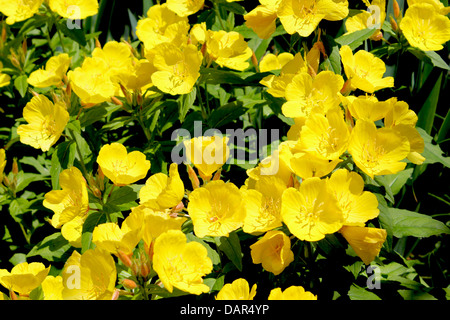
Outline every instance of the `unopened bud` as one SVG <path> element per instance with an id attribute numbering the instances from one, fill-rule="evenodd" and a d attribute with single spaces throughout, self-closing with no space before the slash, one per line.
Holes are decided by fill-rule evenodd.
<path id="1" fill-rule="evenodd" d="M 114 104 L 119 106 L 123 106 L 123 104 L 117 97 L 113 96 L 112 95 L 111 99 Z"/>
<path id="2" fill-rule="evenodd" d="M 102 47 L 98 39 L 99 38 L 95 38 L 95 47 L 101 49 L 102 49 Z"/>
<path id="3" fill-rule="evenodd" d="M 4 43 L 6 41 L 7 35 L 6 27 L 4 23 L 3 23 L 1 35 L 2 42 Z"/>
<path id="4" fill-rule="evenodd" d="M 14 176 L 18 174 L 19 170 L 17 160 L 17 158 L 13 158 L 12 171 L 12 172 Z"/>
<path id="5" fill-rule="evenodd" d="M 118 259 L 119 258 L 125 266 L 130 267 L 131 267 L 132 263 L 131 258 L 131 254 L 126 255 L 123 251 L 119 250 L 117 252 Z"/>
<path id="6" fill-rule="evenodd" d="M 344 85 L 341 90 L 341 94 L 345 95 L 349 93 L 350 93 L 351 89 L 351 81 L 349 78 L 344 84 Z"/>
<path id="7" fill-rule="evenodd" d="M 207 45 L 205 41 L 202 45 L 201 50 L 202 55 L 205 56 L 206 50 Z"/>
<path id="8" fill-rule="evenodd" d="M 190 180 L 192 184 L 193 189 L 197 189 L 200 185 L 200 182 L 197 175 L 192 167 L 188 164 L 186 164 L 187 169 L 188 171 L 188 175 Z"/>
<path id="9" fill-rule="evenodd" d="M 118 300 L 118 299 L 120 295 L 120 291 L 119 289 L 115 289 L 112 296 L 111 300 Z"/>
<path id="10" fill-rule="evenodd" d="M 180 203 L 176 206 L 173 208 L 172 209 L 172 213 L 173 211 L 176 215 L 177 212 L 183 211 L 182 210 L 184 207 L 184 205 L 182 201 L 180 201 Z"/>
<path id="11" fill-rule="evenodd" d="M 27 53 L 27 41 L 25 38 L 24 41 L 22 43 L 22 51 L 24 55 L 25 57 Z"/>
<path id="12" fill-rule="evenodd" d="M 15 66 L 17 68 L 21 69 L 21 66 L 19 60 L 15 57 L 17 56 L 11 56 L 10 60 L 14 67 Z"/>
<path id="13" fill-rule="evenodd" d="M 11 290 L 10 291 L 10 299 L 13 300 L 19 300 L 15 292 Z"/>
<path id="14" fill-rule="evenodd" d="M 252 55 L 251 59 L 252 63 L 256 70 L 257 72 L 258 70 L 258 60 L 254 52 L 255 51 L 252 51 Z"/>
<path id="15" fill-rule="evenodd" d="M 136 101 L 138 106 L 142 106 L 143 102 L 143 98 L 141 93 L 138 93 L 136 96 Z"/>
<path id="16" fill-rule="evenodd" d="M 393 5 L 394 17 L 397 18 L 400 16 L 400 8 L 398 2 L 395 0 L 393 1 Z"/>
<path id="17" fill-rule="evenodd" d="M 130 279 L 125 279 L 122 281 L 122 285 L 126 288 L 130 290 L 132 290 L 136 288 L 137 288 L 137 286 L 136 282 Z"/>
<path id="18" fill-rule="evenodd" d="M 140 271 L 140 275 L 145 279 L 147 278 L 150 273 L 151 269 L 150 271 L 150 265 L 149 267 L 148 263 L 142 263 L 141 266 Z"/>
<path id="19" fill-rule="evenodd" d="M 394 18 L 392 17 L 390 17 L 390 23 L 393 30 L 396 31 L 398 30 L 398 25 Z"/>
<path id="20" fill-rule="evenodd" d="M 94 195 L 95 196 L 100 199 L 102 199 L 102 193 L 98 188 L 94 186 L 93 188 L 92 186 L 92 191 Z"/>
<path id="21" fill-rule="evenodd" d="M 220 180 L 221 176 L 221 174 L 222 168 L 219 168 L 215 173 L 212 180 L 214 181 L 219 180 Z"/>

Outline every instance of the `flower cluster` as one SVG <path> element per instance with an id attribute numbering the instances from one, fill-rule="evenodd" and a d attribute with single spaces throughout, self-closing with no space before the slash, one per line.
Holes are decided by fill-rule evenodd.
<path id="1" fill-rule="evenodd" d="M 314 34 L 314 44 L 296 52 L 268 52 L 258 61 L 250 43 L 239 30 L 218 30 L 202 22 L 191 25 L 188 18 L 207 7 L 204 1 L 168 1 L 151 6 L 145 16 L 136 22 L 137 43 L 111 40 L 102 45 L 97 41 L 92 51 L 84 57 L 74 57 L 64 52 L 51 56 L 41 69 L 32 70 L 27 77 L 33 95 L 24 108 L 17 132 L 19 142 L 50 155 L 59 166 L 52 175 L 52 187 L 40 200 L 51 215 L 47 221 L 72 248 L 58 275 L 40 262 L 21 262 L 9 270 L 0 269 L 0 284 L 8 290 L 10 299 L 27 299 L 40 287 L 42 299 L 104 299 L 164 297 L 184 294 L 209 295 L 218 300 L 253 300 L 259 288 L 242 277 L 212 282 L 218 269 L 222 272 L 226 266 L 217 267 L 220 252 L 236 264 L 233 257 L 242 262 L 241 250 L 235 257 L 225 247 L 236 249 L 235 241 L 248 244 L 246 253 L 254 266 L 276 278 L 295 268 L 299 244 L 312 246 L 333 236 L 344 241 L 363 264 L 370 265 L 378 257 L 388 234 L 378 221 L 380 204 L 374 191 L 365 187 L 381 176 L 398 174 L 409 165 L 423 165 L 425 141 L 416 127 L 418 116 L 406 103 L 395 96 L 385 97 L 395 85 L 394 77 L 386 75 L 386 63 L 374 53 L 344 44 L 334 51 L 339 67 L 334 69 L 324 64 L 329 54 L 319 27 L 321 21 L 345 21 L 346 36 L 376 26 L 374 33 L 366 38 L 375 41 L 383 40 L 382 26 L 386 18 L 386 1 L 363 1 L 366 6 L 377 6 L 382 14 L 373 22 L 368 10 L 349 16 L 349 2 L 340 0 L 260 0 L 260 4 L 242 16 L 247 32 L 254 32 L 260 39 L 271 39 L 277 30 L 304 38 Z M 284 140 L 253 168 L 247 169 L 244 185 L 233 183 L 227 173 L 231 145 L 230 136 L 204 135 L 182 141 L 185 163 L 164 160 L 164 166 L 150 161 L 149 152 L 143 152 L 125 137 L 95 141 L 101 147 L 83 155 L 80 150 L 81 140 L 80 115 L 88 117 L 101 108 L 119 110 L 141 125 L 150 146 L 161 109 L 160 100 L 194 93 L 201 99 L 199 83 L 205 71 L 211 69 L 229 74 L 254 70 L 259 89 L 273 101 L 280 101 L 280 116 L 290 125 Z M 397 12 L 390 25 L 412 46 L 423 51 L 439 51 L 450 38 L 449 10 L 437 0 L 410 1 L 404 16 Z M 0 8 L 9 26 L 45 11 L 69 19 L 84 19 L 98 13 L 98 1 L 0 1 Z M 316 300 L 318 293 L 305 282 L 290 286 L 269 288 L 268 300 Z M 63 139 L 70 159 L 71 144 L 75 146 L 70 165 L 57 162 Z M 5 149 L 0 149 L 0 183 L 6 164 Z M 0 87 L 8 87 L 11 77 L 0 72 Z M 200 109 L 204 120 L 210 115 L 209 110 Z"/>

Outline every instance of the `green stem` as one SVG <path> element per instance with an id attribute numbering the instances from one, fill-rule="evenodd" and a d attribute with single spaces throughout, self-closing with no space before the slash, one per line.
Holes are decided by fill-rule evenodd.
<path id="1" fill-rule="evenodd" d="M 196 86 L 198 94 L 200 106 L 201 106 L 202 117 L 205 121 L 207 119 L 208 115 L 204 105 L 203 100 L 201 94 L 200 87 L 197 82 L 196 85 Z"/>
<path id="2" fill-rule="evenodd" d="M 70 135 L 69 137 L 72 142 L 75 143 L 76 149 L 79 159 L 80 165 L 81 163 L 82 170 L 86 178 L 88 176 L 88 172 L 84 163 L 81 151 L 76 141 L 73 131 L 70 129 L 68 129 Z"/>
<path id="3" fill-rule="evenodd" d="M 61 32 L 59 28 L 57 26 L 56 30 L 57 28 L 58 35 L 60 39 L 60 42 L 63 52 L 66 52 L 63 42 L 63 37 Z"/>

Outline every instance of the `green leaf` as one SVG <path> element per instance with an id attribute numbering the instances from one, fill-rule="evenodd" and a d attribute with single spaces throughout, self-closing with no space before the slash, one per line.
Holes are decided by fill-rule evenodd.
<path id="1" fill-rule="evenodd" d="M 432 129 L 435 117 L 437 107 L 439 99 L 441 86 L 443 76 L 442 72 L 439 77 L 424 104 L 421 108 L 418 114 L 418 120 L 416 124 L 416 128 L 417 127 L 423 128 L 426 132 L 430 134 Z"/>
<path id="2" fill-rule="evenodd" d="M 219 250 L 225 253 L 225 254 L 236 267 L 240 271 L 242 271 L 242 255 L 240 241 L 238 236 L 235 232 L 231 232 L 228 237 L 223 236 L 221 237 L 215 237 L 216 244 Z"/>
<path id="3" fill-rule="evenodd" d="M 376 294 L 363 288 L 358 286 L 355 284 L 353 284 L 348 292 L 348 297 L 349 295 L 350 300 L 382 300 Z"/>
<path id="4" fill-rule="evenodd" d="M 131 187 L 127 186 L 123 186 L 115 189 L 108 200 L 107 203 L 113 205 L 119 205 L 124 204 L 135 201 L 138 197 L 138 194 Z"/>
<path id="5" fill-rule="evenodd" d="M 419 49 L 412 47 L 408 47 L 407 51 L 408 51 L 414 55 L 420 60 L 422 60 L 432 64 L 433 66 L 446 70 L 450 70 L 448 63 L 443 60 L 439 54 L 434 51 L 423 51 Z"/>
<path id="6" fill-rule="evenodd" d="M 414 170 L 414 168 L 408 168 L 396 174 L 386 175 L 384 177 L 384 181 L 386 184 L 391 190 L 393 195 L 396 195 L 410 178 Z"/>
<path id="7" fill-rule="evenodd" d="M 426 292 L 419 291 L 413 290 L 398 290 L 398 292 L 404 299 L 405 300 L 411 301 L 414 300 L 439 300 L 430 294 Z"/>
<path id="8" fill-rule="evenodd" d="M 218 128 L 236 119 L 240 116 L 246 112 L 247 108 L 243 107 L 243 103 L 240 101 L 234 101 L 218 108 L 213 111 L 208 118 L 207 123 L 212 128 Z"/>
<path id="9" fill-rule="evenodd" d="M 17 90 L 20 94 L 22 98 L 26 96 L 28 86 L 27 77 L 26 75 L 20 75 L 22 76 L 18 76 L 14 81 L 14 85 Z"/>
<path id="10" fill-rule="evenodd" d="M 349 34 L 345 34 L 335 39 L 335 42 L 339 43 L 342 46 L 347 45 L 353 50 L 354 50 L 360 46 L 363 42 L 371 37 L 378 30 L 375 28 L 366 28 L 366 29 L 353 32 Z"/>
<path id="11" fill-rule="evenodd" d="M 27 255 L 27 257 L 40 256 L 46 260 L 55 262 L 64 261 L 70 256 L 70 252 L 72 247 L 68 241 L 64 238 L 60 232 L 58 232 L 53 234 L 46 237 L 31 249 L 31 250 Z"/>
<path id="12" fill-rule="evenodd" d="M 50 174 L 51 178 L 52 186 L 53 189 L 59 189 L 59 174 L 65 169 L 73 165 L 75 158 L 76 149 L 76 145 L 71 141 L 66 141 L 57 145 L 56 149 L 52 155 L 51 162 Z"/>
<path id="13" fill-rule="evenodd" d="M 450 229 L 445 224 L 427 215 L 402 209 L 393 208 L 389 208 L 389 214 L 392 220 L 392 225 L 393 235 L 398 238 L 409 236 L 411 236 L 420 238 L 443 234 L 450 234 Z"/>
<path id="14" fill-rule="evenodd" d="M 225 84 L 243 85 L 247 85 L 247 82 L 241 78 L 240 74 L 236 72 L 216 69 L 212 68 L 200 68 L 200 74 L 199 83 L 218 84 L 222 84 L 227 83 Z"/>
<path id="15" fill-rule="evenodd" d="M 98 224 L 107 222 L 106 221 L 106 216 L 104 212 L 99 211 L 99 212 L 90 213 L 83 225 L 82 232 L 82 253 L 94 247 L 95 246 L 92 242 L 92 234 L 94 229 Z"/>
<path id="16" fill-rule="evenodd" d="M 67 19 L 62 19 L 56 23 L 56 26 L 58 30 L 71 39 L 75 41 L 82 46 L 86 46 L 87 42 L 86 43 L 86 38 L 83 30 L 82 29 L 74 28 L 69 28 Z"/>
<path id="17" fill-rule="evenodd" d="M 181 124 L 184 120 L 188 111 L 190 110 L 194 103 L 197 95 L 197 91 L 195 87 L 191 90 L 191 92 L 187 94 L 181 95 L 178 101 L 178 105 L 179 109 L 178 108 L 179 114 L 179 118 Z"/>
<path id="18" fill-rule="evenodd" d="M 424 164 L 440 163 L 446 167 L 450 169 L 450 157 L 445 157 L 442 150 L 438 144 L 433 144 L 433 140 L 431 136 L 423 129 L 419 127 L 416 127 L 421 136 L 424 140 L 425 147 L 422 155 L 425 159 Z"/>
<path id="19" fill-rule="evenodd" d="M 378 219 L 382 228 L 386 230 L 387 234 L 386 244 L 388 252 L 392 252 L 393 234 L 393 219 L 390 213 L 389 208 L 385 199 L 381 194 L 377 193 L 374 194 L 376 195 L 378 202 L 378 208 L 380 213 L 379 214 Z"/>

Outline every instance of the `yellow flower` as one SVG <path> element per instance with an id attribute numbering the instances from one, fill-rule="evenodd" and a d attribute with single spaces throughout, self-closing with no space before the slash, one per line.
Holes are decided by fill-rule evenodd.
<path id="1" fill-rule="evenodd" d="M 7 24 L 11 25 L 17 22 L 26 20 L 31 17 L 38 12 L 39 9 L 43 2 L 43 0 L 0 0 L 0 12 L 7 16 L 6 21 Z"/>
<path id="2" fill-rule="evenodd" d="M 327 180 L 327 185 L 332 194 L 334 194 L 344 215 L 344 225 L 349 226 L 364 226 L 368 220 L 376 218 L 379 214 L 377 197 L 370 192 L 364 190 L 364 181 L 362 177 L 355 172 L 350 172 L 345 169 L 337 169 Z"/>
<path id="3" fill-rule="evenodd" d="M 3 64 L 0 60 L 0 88 L 3 87 L 8 86 L 10 83 L 11 77 L 7 74 L 1 73 L 1 72 L 3 68 Z"/>
<path id="4" fill-rule="evenodd" d="M 290 161 L 290 165 L 292 169 L 295 174 L 303 179 L 306 179 L 314 177 L 322 177 L 330 173 L 342 160 L 340 159 L 328 160 L 322 157 L 319 157 L 312 154 L 299 152 L 294 154 Z"/>
<path id="5" fill-rule="evenodd" d="M 407 2 L 409 7 L 410 7 L 416 4 L 420 4 L 425 3 L 429 4 L 433 6 L 437 12 L 443 15 L 448 15 L 446 14 L 450 13 L 450 7 L 445 7 L 443 3 L 439 0 L 408 0 Z"/>
<path id="6" fill-rule="evenodd" d="M 351 82 L 351 87 L 353 90 L 358 89 L 371 93 L 384 88 L 393 87 L 394 85 L 394 77 L 387 77 L 383 78 L 386 68 L 385 64 L 382 60 L 371 53 L 364 50 L 360 50 L 353 55 L 351 48 L 346 45 L 341 47 L 340 53 L 346 76 Z"/>
<path id="7" fill-rule="evenodd" d="M 139 90 L 144 91 L 149 88 L 153 86 L 151 77 L 154 72 L 157 71 L 153 63 L 146 59 L 132 59 L 132 61 L 126 69 L 122 69 L 120 73 L 112 78 L 121 84 L 128 90 Z M 150 91 L 146 92 L 151 95 L 153 91 L 148 90 Z"/>
<path id="8" fill-rule="evenodd" d="M 67 222 L 62 225 L 61 230 L 61 235 L 67 240 L 68 240 L 71 245 L 72 246 L 76 248 L 81 248 L 82 246 L 82 232 L 84 223 L 87 217 L 87 215 L 83 216 L 78 216 Z"/>
<path id="9" fill-rule="evenodd" d="M 63 284 L 64 286 L 62 294 L 64 300 L 111 300 L 114 291 L 117 274 L 115 262 L 112 256 L 106 251 L 99 248 L 86 250 L 82 255 L 75 250 L 66 262 L 62 271 Z"/>
<path id="10" fill-rule="evenodd" d="M 65 53 L 55 56 L 51 57 L 47 62 L 45 68 L 36 70 L 37 71 L 32 72 L 28 78 L 28 83 L 35 87 L 42 88 L 49 87 L 53 85 L 58 86 L 62 84 L 62 80 L 70 65 L 71 58 Z"/>
<path id="11" fill-rule="evenodd" d="M 341 109 L 339 107 L 331 109 L 326 113 L 326 116 L 318 113 L 311 114 L 302 128 L 300 134 L 300 138 L 296 147 L 299 151 L 304 152 L 329 160 L 337 160 L 347 149 L 348 141 L 350 133 L 346 123 L 345 123 Z"/>
<path id="12" fill-rule="evenodd" d="M 380 101 L 374 96 L 360 96 L 356 97 L 352 96 L 348 96 L 343 98 L 347 100 L 344 104 L 347 104 L 348 109 L 353 117 L 356 119 L 361 119 L 376 122 L 374 121 L 380 120 L 385 117 L 387 113 L 391 110 L 393 106 L 396 101 L 396 98 L 391 98 L 385 101 Z"/>
<path id="13" fill-rule="evenodd" d="M 59 176 L 59 183 L 62 189 L 63 190 L 53 190 L 45 194 L 45 198 L 43 202 L 43 206 L 55 212 L 51 220 L 53 227 L 58 228 L 76 218 L 81 217 L 85 217 L 89 209 L 89 201 L 86 182 L 80 170 L 75 167 L 71 167 L 62 171 Z"/>
<path id="14" fill-rule="evenodd" d="M 119 143 L 112 143 L 102 146 L 102 147 L 97 158 L 97 162 L 105 176 L 109 178 L 116 186 L 123 186 L 131 184 L 146 177 L 151 165 L 150 161 L 146 160 L 146 155 L 139 151 L 134 151 L 127 153 L 126 147 Z"/>
<path id="15" fill-rule="evenodd" d="M 271 53 L 267 54 L 263 57 L 259 63 L 260 72 L 264 72 L 269 71 L 282 69 L 284 65 L 285 65 L 290 61 L 294 59 L 294 55 L 288 52 L 283 52 L 278 55 L 273 54 Z"/>
<path id="16" fill-rule="evenodd" d="M 120 228 L 117 223 L 103 223 L 96 226 L 92 234 L 92 242 L 98 247 L 118 256 L 121 254 L 127 255 L 131 255 L 134 249 L 142 237 L 142 226 L 144 218 L 143 212 L 138 210 L 133 210 L 129 215 L 122 223 Z"/>
<path id="17" fill-rule="evenodd" d="M 223 166 L 226 162 L 229 156 L 230 152 L 228 145 L 229 137 L 209 136 L 203 136 L 199 137 L 195 137 L 190 140 L 183 141 L 186 149 L 186 156 L 188 163 L 192 163 L 198 170 L 201 177 L 206 180 L 210 180 L 214 172 Z"/>
<path id="18" fill-rule="evenodd" d="M 82 66 L 78 67 L 74 70 L 70 70 L 67 75 L 70 81 L 72 89 L 79 98 L 83 104 L 92 105 L 99 104 L 106 101 L 110 101 L 110 98 L 115 95 L 118 88 L 110 79 L 110 69 L 107 63 L 102 58 L 87 57 L 83 62 Z"/>
<path id="19" fill-rule="evenodd" d="M 162 211 L 157 211 L 147 207 L 143 205 L 141 205 L 133 209 L 133 211 L 139 211 L 143 212 L 144 218 L 144 222 L 142 228 L 142 237 L 146 245 L 150 246 L 158 236 L 168 230 L 181 230 L 182 225 L 188 219 L 185 217 L 172 216 L 170 212 Z"/>
<path id="20" fill-rule="evenodd" d="M 281 198 L 282 194 L 287 187 L 283 180 L 276 176 L 260 176 L 258 180 L 255 183 L 255 189 L 249 189 L 244 191 L 244 201 L 246 208 L 246 215 L 244 220 L 243 231 L 247 233 L 265 232 L 273 229 L 282 226 L 281 217 Z"/>
<path id="21" fill-rule="evenodd" d="M 202 8 L 204 4 L 204 0 L 168 0 L 166 1 L 167 5 L 168 9 L 169 9 L 177 14 L 178 16 L 183 17 L 191 15 L 197 12 Z"/>
<path id="22" fill-rule="evenodd" d="M 347 35 L 356 31 L 363 30 L 367 28 L 377 28 L 378 31 L 369 38 L 372 40 L 380 40 L 382 36 L 381 28 L 385 20 L 386 16 L 386 0 L 374 0 L 369 4 L 368 1 L 364 1 L 368 7 L 376 6 L 378 9 L 371 12 L 367 11 L 362 11 L 354 16 L 346 18 L 345 26 L 348 32 L 347 31 Z"/>
<path id="23" fill-rule="evenodd" d="M 403 101 L 397 101 L 396 98 L 393 98 L 395 101 L 391 109 L 386 113 L 384 121 L 384 125 L 388 128 L 392 128 L 400 124 L 415 127 L 418 120 L 418 116 L 413 110 L 409 109 L 409 105 Z"/>
<path id="24" fill-rule="evenodd" d="M 221 180 L 208 182 L 205 186 L 196 189 L 189 194 L 189 203 L 187 209 L 192 219 L 195 234 L 200 238 L 207 236 L 228 236 L 230 232 L 242 227 L 245 216 L 245 209 L 242 195 L 238 188 L 231 182 L 226 183 Z"/>
<path id="25" fill-rule="evenodd" d="M 406 10 L 405 14 L 400 23 L 400 29 L 408 41 L 411 46 L 418 48 L 424 51 L 437 51 L 443 49 L 443 45 L 450 40 L 450 19 L 446 16 L 438 12 L 433 5 L 427 3 L 413 4 Z"/>
<path id="26" fill-rule="evenodd" d="M 297 74 L 286 87 L 286 95 L 285 95 L 287 102 L 283 104 L 282 109 L 283 114 L 287 117 L 295 118 L 302 117 L 307 117 L 312 113 L 316 112 L 324 114 L 329 110 L 340 105 L 340 99 L 338 94 L 345 83 L 342 76 L 335 74 L 331 71 L 322 71 L 314 78 L 306 73 Z"/>
<path id="27" fill-rule="evenodd" d="M 151 49 L 146 52 L 146 58 L 153 63 L 155 70 L 151 76 L 152 83 L 159 89 L 164 92 L 173 95 L 190 93 L 200 74 L 199 72 L 202 61 L 202 56 L 201 52 L 197 50 L 196 46 L 191 44 L 180 47 L 170 43 L 162 43 Z"/>
<path id="28" fill-rule="evenodd" d="M 219 66 L 241 71 L 242 71 L 249 67 L 248 59 L 252 56 L 252 52 L 244 38 L 240 33 L 233 31 L 227 32 L 223 30 L 216 31 L 208 30 L 206 44 L 208 59 L 216 62 Z"/>
<path id="29" fill-rule="evenodd" d="M 175 163 L 171 163 L 169 170 L 169 176 L 163 173 L 157 173 L 148 178 L 144 186 L 140 190 L 139 194 L 140 200 L 140 204 L 142 204 L 153 209 L 161 209 L 172 208 L 178 205 L 183 198 L 185 193 L 184 184 L 178 172 L 178 165 Z"/>
<path id="30" fill-rule="evenodd" d="M 288 236 L 284 232 L 272 230 L 267 232 L 264 236 L 255 243 L 250 246 L 252 259 L 253 263 L 257 264 L 261 263 L 263 268 L 267 271 L 271 272 L 275 275 L 279 275 L 290 263 L 294 261 L 294 255 L 291 249 L 291 242 Z"/>
<path id="31" fill-rule="evenodd" d="M 261 5 L 259 5 L 248 13 L 244 15 L 245 25 L 253 30 L 260 38 L 264 39 L 268 39 L 275 32 L 276 28 L 277 11 L 280 0 L 260 0 Z"/>
<path id="32" fill-rule="evenodd" d="M 337 21 L 346 18 L 349 12 L 348 5 L 348 1 L 336 0 L 281 0 L 277 12 L 277 14 L 285 30 L 290 34 L 299 33 L 300 36 L 307 37 L 315 30 L 321 20 Z"/>
<path id="33" fill-rule="evenodd" d="M 283 291 L 279 288 L 272 289 L 268 297 L 268 300 L 317 300 L 317 296 L 310 292 L 305 290 L 302 286 L 290 286 Z"/>
<path id="34" fill-rule="evenodd" d="M 225 284 L 216 296 L 216 300 L 252 300 L 256 294 L 257 285 L 256 283 L 252 286 L 251 291 L 247 280 L 243 279 L 244 278 L 239 278 L 230 283 Z"/>
<path id="35" fill-rule="evenodd" d="M 184 233 L 178 230 L 168 230 L 159 236 L 156 240 L 154 246 L 153 266 L 165 288 L 170 292 L 173 292 L 173 286 L 183 291 L 198 295 L 202 293 L 209 292 L 209 287 L 203 283 L 203 277 L 212 271 L 213 266 L 211 260 L 207 255 L 207 251 L 205 247 L 197 242 L 192 242 L 186 243 L 186 237 Z"/>
<path id="36" fill-rule="evenodd" d="M 177 47 L 187 43 L 187 37 L 190 26 L 187 17 L 183 17 L 179 16 L 174 12 L 169 9 L 167 3 L 161 5 L 157 4 L 150 7 L 147 13 L 147 18 L 141 19 L 138 22 L 136 28 L 136 35 L 144 44 L 146 50 L 150 50 L 159 44 L 168 42 L 172 43 Z"/>
<path id="37" fill-rule="evenodd" d="M 189 36 L 191 43 L 195 45 L 199 44 L 203 44 L 202 45 L 206 42 L 206 38 L 207 32 L 206 22 L 202 22 L 200 23 L 194 24 L 189 32 Z"/>
<path id="38" fill-rule="evenodd" d="M 283 193 L 281 215 L 284 222 L 285 222 L 291 233 L 301 240 L 312 241 L 317 241 L 323 239 L 326 234 L 334 233 L 342 227 L 344 220 L 343 214 L 335 197 L 327 189 L 326 181 L 316 177 L 313 177 L 302 182 L 298 190 L 294 188 L 289 188 Z"/>
<path id="39" fill-rule="evenodd" d="M 348 149 L 352 156 L 355 164 L 364 172 L 372 178 L 376 175 L 394 174 L 404 169 L 407 163 L 400 161 L 406 158 L 410 151 L 410 145 L 407 138 L 397 133 L 394 129 L 386 128 L 377 129 L 373 122 L 362 120 L 357 120 L 356 124 L 351 133 Z"/>
<path id="40" fill-rule="evenodd" d="M 6 159 L 6 153 L 4 148 L 0 149 L 0 184 L 1 184 L 3 180 L 4 170 L 7 162 Z"/>
<path id="41" fill-rule="evenodd" d="M 387 234 L 386 230 L 377 228 L 373 228 L 360 226 L 345 226 L 339 231 L 348 242 L 355 252 L 362 260 L 366 265 L 370 264 L 380 252 L 382 246 L 386 239 Z"/>
<path id="42" fill-rule="evenodd" d="M 84 19 L 90 16 L 96 15 L 98 12 L 98 0 L 48 0 L 49 5 L 51 10 L 57 13 L 62 17 L 74 20 L 77 19 Z"/>
<path id="43" fill-rule="evenodd" d="M 122 42 L 113 41 L 109 41 L 101 48 L 96 47 L 92 52 L 92 57 L 95 58 L 102 59 L 106 63 L 108 70 L 108 74 L 113 82 L 117 82 L 115 78 L 128 73 L 132 63 L 132 53 L 130 47 L 126 44 Z"/>
<path id="44" fill-rule="evenodd" d="M 33 97 L 26 105 L 23 111 L 23 116 L 28 124 L 22 124 L 17 129 L 17 133 L 20 137 L 20 141 L 25 144 L 32 146 L 33 148 L 40 149 L 44 152 L 48 151 L 59 139 L 69 120 L 69 114 L 62 103 L 58 102 L 54 105 L 45 95 L 39 95 Z"/>
<path id="45" fill-rule="evenodd" d="M 283 181 L 286 186 L 291 182 L 291 177 L 293 172 L 290 165 L 290 161 L 292 157 L 289 141 L 285 141 L 280 144 L 276 150 L 272 151 L 271 155 L 261 160 L 257 167 L 252 169 L 248 169 L 246 172 L 252 181 L 253 180 L 252 184 L 263 176 L 275 176 L 279 178 Z"/>
<path id="46" fill-rule="evenodd" d="M 47 276 L 44 280 L 41 285 L 44 296 L 44 300 L 61 300 L 63 299 L 62 294 L 63 288 L 64 290 L 63 282 L 63 278 L 60 276 Z"/>
<path id="47" fill-rule="evenodd" d="M 288 61 L 282 68 L 279 76 L 269 75 L 264 78 L 259 82 L 268 88 L 267 92 L 275 97 L 285 97 L 286 93 L 286 89 L 287 85 L 291 82 L 295 75 L 302 73 L 306 73 L 308 70 L 308 66 L 303 58 L 301 53 L 297 53 L 292 60 Z"/>
<path id="48" fill-rule="evenodd" d="M 25 262 L 18 264 L 11 269 L 11 272 L 5 269 L 0 269 L 0 284 L 7 289 L 18 293 L 21 295 L 26 296 L 30 294 L 32 290 L 38 287 L 43 282 L 50 270 L 50 266 L 46 268 L 44 264 L 39 262 L 34 262 L 30 263 Z"/>

